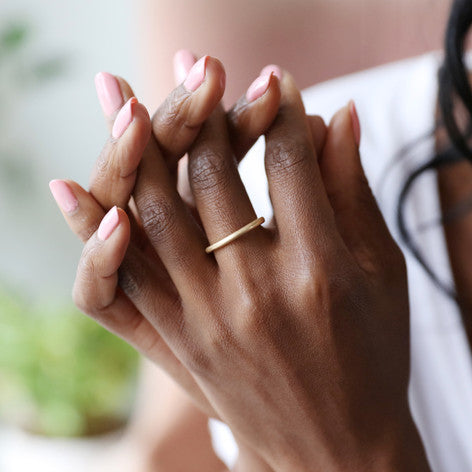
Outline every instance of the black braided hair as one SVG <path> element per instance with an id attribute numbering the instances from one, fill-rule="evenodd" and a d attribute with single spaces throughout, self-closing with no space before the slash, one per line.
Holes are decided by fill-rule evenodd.
<path id="1" fill-rule="evenodd" d="M 433 157 L 413 170 L 403 184 L 398 198 L 397 215 L 397 223 L 401 237 L 404 243 L 438 287 L 451 298 L 458 302 L 454 286 L 442 280 L 429 264 L 421 249 L 415 241 L 412 233 L 406 223 L 406 204 L 411 191 L 420 176 L 428 172 L 435 171 L 447 165 L 466 159 L 472 163 L 472 150 L 468 143 L 468 138 L 471 134 L 470 126 L 465 130 L 461 130 L 454 112 L 457 103 L 462 104 L 470 118 L 469 122 L 472 123 L 472 92 L 465 63 L 464 53 L 467 36 L 472 23 L 472 0 L 454 0 L 448 22 L 445 40 L 445 55 L 443 64 L 439 72 L 439 98 L 440 120 L 447 132 L 451 143 L 450 147 L 442 151 L 438 151 Z M 447 221 L 448 217 L 444 215 L 441 220 L 442 225 Z"/>

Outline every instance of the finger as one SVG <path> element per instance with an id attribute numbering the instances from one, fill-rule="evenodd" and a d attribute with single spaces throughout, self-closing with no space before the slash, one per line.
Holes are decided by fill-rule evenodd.
<path id="1" fill-rule="evenodd" d="M 210 413 L 214 413 L 203 394 L 193 379 L 152 325 L 141 313 L 118 286 L 118 269 L 123 262 L 130 238 L 130 228 L 126 213 L 122 210 L 114 207 L 103 218 L 97 231 L 85 245 L 79 265 L 73 291 L 74 302 L 82 311 L 93 318 L 108 330 L 116 334 L 132 345 L 144 355 L 160 365 L 188 391 L 192 394 L 201 407 Z M 166 305 L 161 297 L 159 305 L 160 309 L 164 309 Z M 142 296 L 137 300 L 142 303 Z M 146 275 L 146 280 L 152 279 Z"/>
<path id="2" fill-rule="evenodd" d="M 111 135 L 100 155 L 93 169 L 90 182 L 90 192 L 105 210 L 115 205 L 122 207 L 126 207 L 135 183 L 138 165 L 151 134 L 150 118 L 145 107 L 133 97 L 122 107 L 115 119 Z"/>
<path id="3" fill-rule="evenodd" d="M 84 262 L 81 273 L 97 269 L 95 273 L 107 279 L 99 286 L 100 290 L 80 291 L 82 298 L 87 300 L 87 306 L 100 308 L 106 306 L 105 302 L 113 299 L 113 292 L 117 287 L 117 270 L 120 265 L 127 266 L 122 271 L 121 279 L 126 282 L 123 287 L 125 292 L 132 295 L 143 306 L 146 301 L 148 312 L 150 306 L 159 298 L 159 306 L 171 313 L 171 308 L 175 310 L 177 298 L 175 294 L 175 290 L 163 266 L 155 263 L 151 267 L 148 262 L 133 245 L 129 244 L 130 228 L 129 221 L 124 212 L 113 207 L 108 214 L 108 219 L 100 205 L 96 202 L 92 196 L 79 185 L 72 181 L 55 180 L 50 183 L 51 190 L 70 229 L 86 243 L 82 259 Z M 158 297 L 149 297 L 150 293 L 156 294 L 156 289 L 143 294 L 142 289 L 143 284 L 132 284 L 138 279 L 143 280 L 148 280 L 152 283 L 159 281 Z M 123 255 L 126 248 L 130 254 Z M 112 234 L 114 239 L 107 243 Z M 80 283 L 83 288 L 86 280 Z M 90 310 L 83 310 L 90 314 Z"/>
<path id="4" fill-rule="evenodd" d="M 307 247 L 325 250 L 334 238 L 335 226 L 332 212 L 320 174 L 311 133 L 299 91 L 289 73 L 284 72 L 281 83 L 282 96 L 279 111 L 275 120 L 266 135 L 266 150 L 265 163 L 269 186 L 269 191 L 274 211 L 274 215 L 281 241 L 293 245 L 302 247 L 304 252 Z"/>
<path id="5" fill-rule="evenodd" d="M 122 78 L 102 71 L 95 78 L 97 93 L 111 136 L 105 148 L 95 164 L 90 181 L 90 191 L 103 208 L 108 209 L 116 205 L 124 208 L 128 202 L 135 182 L 136 172 L 144 147 L 150 134 L 150 121 L 147 111 L 144 106 L 138 103 L 129 84 Z M 132 225 L 133 240 L 145 246 L 146 240 L 140 228 L 137 216 L 132 207 L 128 207 Z M 125 130 L 124 135 L 119 137 L 128 122 L 130 131 Z"/>
<path id="6" fill-rule="evenodd" d="M 89 193 L 84 190 L 81 186 L 74 182 L 69 180 L 52 180 L 49 185 L 52 194 L 70 228 L 84 243 L 88 241 L 97 229 L 100 222 L 105 214 L 103 209 Z"/>
<path id="7" fill-rule="evenodd" d="M 143 229 L 158 256 L 162 261 L 183 299 L 187 296 L 194 298 L 195 290 L 205 290 L 208 282 L 206 277 L 214 268 L 213 264 L 204 256 L 205 238 L 200 227 L 196 223 L 178 193 L 174 181 L 155 141 L 151 138 L 144 153 L 143 158 L 138 170 L 138 176 L 133 194 Z"/>
<path id="8" fill-rule="evenodd" d="M 185 79 L 166 99 L 153 116 L 152 121 L 153 132 L 169 168 L 174 172 L 178 161 L 184 154 L 197 135 L 203 122 L 207 119 L 220 101 L 223 95 L 225 87 L 225 71 L 219 60 L 209 56 L 204 56 L 191 67 Z M 191 59 L 186 56 L 183 51 L 179 51 L 175 56 L 176 70 L 181 71 L 190 65 Z M 182 75 L 182 71 L 177 73 Z"/>
<path id="9" fill-rule="evenodd" d="M 269 73 L 262 72 L 260 76 L 250 85 L 247 91 L 227 113 L 228 131 L 232 148 L 237 160 L 240 161 L 254 144 L 259 137 L 267 130 L 274 120 L 278 110 L 280 102 L 280 96 L 279 77 L 281 77 L 281 72 L 279 68 L 274 65 L 274 69 L 269 71 Z"/>
<path id="10" fill-rule="evenodd" d="M 109 130 L 111 131 L 117 114 L 122 107 L 130 98 L 134 97 L 134 93 L 128 83 L 120 77 L 115 76 L 107 72 L 99 72 L 95 77 L 95 85 L 99 101 Z"/>
<path id="11" fill-rule="evenodd" d="M 335 114 L 331 121 L 328 129 L 324 151 L 320 160 L 320 168 L 330 203 L 334 211 L 337 227 L 346 245 L 350 251 L 364 268 L 370 269 L 372 265 L 378 264 L 379 258 L 385 251 L 386 245 L 393 248 L 393 242 L 371 190 L 364 172 L 359 154 L 360 128 L 356 110 L 354 103 L 350 102 L 348 106 L 344 107 Z"/>
<path id="12" fill-rule="evenodd" d="M 235 158 L 231 151 L 226 125 L 225 115 L 222 107 L 218 107 L 202 127 L 201 131 L 189 151 L 189 178 L 197 209 L 210 244 L 218 241 L 256 219 L 256 215 L 239 175 Z M 256 228 L 245 236 L 216 251 L 215 256 L 219 263 L 235 261 L 233 255 L 249 251 L 248 241 L 257 241 L 257 235 L 262 233 L 261 228 Z M 241 241 L 246 241 L 242 250 Z"/>
<path id="13" fill-rule="evenodd" d="M 276 115 L 280 100 L 280 89 L 278 79 L 281 70 L 275 65 L 268 73 L 260 75 L 251 85 L 247 91 L 227 113 L 227 121 L 230 143 L 237 162 L 241 161 L 256 141 L 270 126 Z M 195 203 L 188 178 L 187 160 L 185 156 L 178 163 L 178 186 L 180 195 L 189 206 L 195 208 Z M 177 64 L 190 64 L 193 57 L 190 53 L 184 51 L 183 58 Z M 177 68 L 177 75 L 187 74 L 183 65 Z"/>

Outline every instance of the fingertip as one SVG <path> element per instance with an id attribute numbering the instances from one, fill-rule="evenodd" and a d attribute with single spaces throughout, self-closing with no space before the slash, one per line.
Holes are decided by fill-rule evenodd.
<path id="1" fill-rule="evenodd" d="M 103 218 L 97 230 L 97 236 L 100 241 L 106 241 L 113 235 L 117 234 L 119 229 L 119 236 L 122 241 L 124 239 L 129 240 L 130 224 L 129 219 L 125 211 L 115 205 L 107 213 Z"/>
<path id="2" fill-rule="evenodd" d="M 184 49 L 180 49 L 174 54 L 173 61 L 174 78 L 177 86 L 184 82 L 196 61 L 196 57 L 190 50 Z"/>
<path id="3" fill-rule="evenodd" d="M 272 72 L 267 76 L 260 75 L 250 86 L 247 91 L 232 108 L 228 113 L 227 118 L 233 149 L 238 160 L 242 159 L 250 148 L 259 137 L 267 131 L 273 122 L 277 114 L 279 108 L 281 96 L 280 83 L 276 75 Z"/>
<path id="4" fill-rule="evenodd" d="M 106 117 L 111 117 L 119 110 L 123 102 L 123 94 L 119 82 L 115 76 L 107 72 L 102 71 L 95 74 L 94 80 L 97 96 L 103 112 Z"/>
<path id="5" fill-rule="evenodd" d="M 100 251 L 97 256 L 97 261 L 96 266 L 101 277 L 109 277 L 116 273 L 124 258 L 130 242 L 130 224 L 129 219 L 126 213 L 123 209 L 114 206 L 103 218 L 96 233 L 98 241 L 101 247 Z"/>
<path id="6" fill-rule="evenodd" d="M 126 229 L 130 230 L 130 221 L 127 212 L 121 208 L 117 207 L 116 210 L 118 214 L 119 221 L 119 225 L 121 225 L 126 231 Z"/>
<path id="7" fill-rule="evenodd" d="M 49 187 L 52 194 L 56 202 L 62 211 L 67 214 L 70 214 L 77 210 L 79 205 L 79 201 L 75 193 L 67 181 L 59 179 L 54 179 L 49 182 Z"/>
<path id="8" fill-rule="evenodd" d="M 270 64 L 270 65 L 265 66 L 261 71 L 260 75 L 268 75 L 272 74 L 277 77 L 278 80 L 282 80 L 283 74 L 283 73 L 282 69 L 278 66 L 274 64 Z"/>
<path id="9" fill-rule="evenodd" d="M 246 100 L 250 103 L 255 101 L 263 96 L 269 89 L 274 83 L 278 83 L 278 80 L 272 71 L 270 73 L 266 75 L 262 75 L 262 74 L 253 81 L 247 90 L 246 95 Z"/>
<path id="10" fill-rule="evenodd" d="M 333 144 L 345 147 L 346 142 L 358 148 L 358 147 L 352 120 L 350 107 L 350 103 L 341 108 L 333 115 L 328 128 L 328 139 L 333 142 Z"/>
<path id="11" fill-rule="evenodd" d="M 145 105 L 136 100 L 136 102 L 133 106 L 133 110 L 136 123 L 141 125 L 145 134 L 150 135 L 151 131 L 151 119 L 148 111 Z"/>
<path id="12" fill-rule="evenodd" d="M 206 65 L 208 77 L 214 84 L 219 93 L 218 94 L 218 101 L 221 100 L 225 90 L 226 82 L 226 72 L 224 67 L 221 61 L 211 56 L 207 56 L 207 61 Z"/>
<path id="13" fill-rule="evenodd" d="M 353 131 L 357 147 L 361 146 L 360 145 L 361 135 L 361 128 L 360 121 L 356 106 L 354 100 L 351 99 L 348 105 L 348 106 L 350 113 Z"/>
<path id="14" fill-rule="evenodd" d="M 123 101 L 127 102 L 126 101 L 135 96 L 134 92 L 132 88 L 126 80 L 120 76 L 116 75 L 115 77 L 118 83 L 123 97 Z"/>
<path id="15" fill-rule="evenodd" d="M 180 109 L 184 112 L 183 121 L 187 127 L 194 128 L 201 126 L 203 123 L 211 114 L 220 102 L 224 94 L 226 81 L 226 74 L 222 63 L 216 58 L 209 56 L 205 56 L 196 62 L 183 85 L 186 94 L 190 93 L 185 99 L 189 103 L 184 107 L 180 103 Z M 196 87 L 200 79 L 198 78 L 201 73 L 202 63 L 205 67 L 204 74 L 201 84 Z M 181 96 L 182 89 L 176 89 L 174 99 Z"/>

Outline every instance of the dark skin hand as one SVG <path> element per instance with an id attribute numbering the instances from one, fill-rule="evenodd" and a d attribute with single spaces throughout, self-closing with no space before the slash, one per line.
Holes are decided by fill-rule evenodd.
<path id="1" fill-rule="evenodd" d="M 72 212 L 63 212 L 65 218 L 75 233 L 85 242 L 95 233 L 105 213 L 114 205 L 125 207 L 135 182 L 137 167 L 145 153 L 152 160 L 157 148 L 156 143 L 165 150 L 162 154 L 174 183 L 177 176 L 177 164 L 180 163 L 181 175 L 179 186 L 182 197 L 188 204 L 191 212 L 194 204 L 185 172 L 185 159 L 179 160 L 197 134 L 201 124 L 219 102 L 224 89 L 224 71 L 219 62 L 212 58 L 207 58 L 206 82 L 194 93 L 189 93 L 181 84 L 176 88 L 154 115 L 151 123 L 144 107 L 138 103 L 133 106 L 133 120 L 128 129 L 120 139 L 110 138 L 97 161 L 90 182 L 90 193 L 71 180 L 65 182 L 78 200 L 78 207 Z M 109 271 L 106 265 L 99 267 L 85 256 L 81 262 L 86 299 L 77 303 L 88 305 L 86 311 L 95 313 L 95 317 L 100 317 L 106 327 L 120 335 L 153 361 L 176 373 L 181 384 L 185 385 L 198 405 L 208 415 L 217 416 L 201 393 L 200 389 L 161 339 L 153 337 L 148 342 L 150 330 L 147 322 L 128 297 L 116 285 L 116 277 L 99 275 Z M 229 110 L 226 117 L 235 156 L 240 159 L 272 121 L 279 105 L 280 91 L 277 78 L 271 74 L 268 88 L 260 98 L 249 102 L 245 95 Z M 139 268 L 141 258 L 152 258 L 155 270 L 164 270 L 160 261 L 150 249 L 150 244 L 140 228 L 139 220 L 129 207 L 128 212 L 132 225 L 132 234 L 126 261 L 130 266 Z M 123 79 L 117 78 L 122 97 L 122 105 L 134 96 L 132 90 Z M 249 448 L 245 448 L 244 457 L 245 463 L 260 467 L 263 463 Z M 309 117 L 314 131 L 320 135 L 320 140 L 324 131 L 324 125 L 319 117 Z M 120 108 L 112 114 L 105 116 L 110 132 Z M 101 282 L 96 285 L 87 275 L 90 269 Z M 121 323 L 125 320 L 132 320 L 133 327 Z M 123 268 L 122 278 L 127 279 L 134 276 L 128 276 Z M 152 129 L 153 137 L 147 142 Z M 126 233 L 128 223 L 124 221 Z M 120 217 L 126 218 L 120 210 Z"/>
<path id="2" fill-rule="evenodd" d="M 144 152 L 134 190 L 135 201 L 145 234 L 166 271 L 156 270 L 147 258 L 134 258 L 140 265 L 126 263 L 132 251 L 128 250 L 123 266 L 127 274 L 122 288 L 144 318 L 138 322 L 124 313 L 96 310 L 97 300 L 90 300 L 90 291 L 111 297 L 103 308 L 118 306 L 116 293 L 117 271 L 124 257 L 130 236 L 126 213 L 118 211 L 119 222 L 111 236 L 103 242 L 95 233 L 86 244 L 75 292 L 78 306 L 145 352 L 151 347 L 165 345 L 179 362 L 166 368 L 188 391 L 230 425 L 240 443 L 257 452 L 274 470 L 429 471 L 423 450 L 408 409 L 406 394 L 409 374 L 409 322 L 405 267 L 402 254 L 391 238 L 364 177 L 348 107 L 339 111 L 329 126 L 320 163 L 298 91 L 288 73 L 283 74 L 281 103 L 275 121 L 267 132 L 266 167 L 275 219 L 273 228 L 259 228 L 207 257 L 204 248 L 256 218 L 238 174 L 223 112 L 218 106 L 204 124 L 189 150 L 189 181 L 203 228 L 186 211 L 162 154 L 155 152 L 152 159 Z M 146 339 L 135 335 L 145 322 Z M 180 377 L 182 365 L 190 378 Z"/>

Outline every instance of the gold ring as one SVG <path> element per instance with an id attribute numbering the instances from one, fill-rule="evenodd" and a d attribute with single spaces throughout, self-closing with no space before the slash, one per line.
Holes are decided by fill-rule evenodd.
<path id="1" fill-rule="evenodd" d="M 223 247 L 240 237 L 252 230 L 261 225 L 265 222 L 265 217 L 260 217 L 255 220 L 217 242 L 209 246 L 205 250 L 207 254 L 209 254 L 214 251 Z"/>

